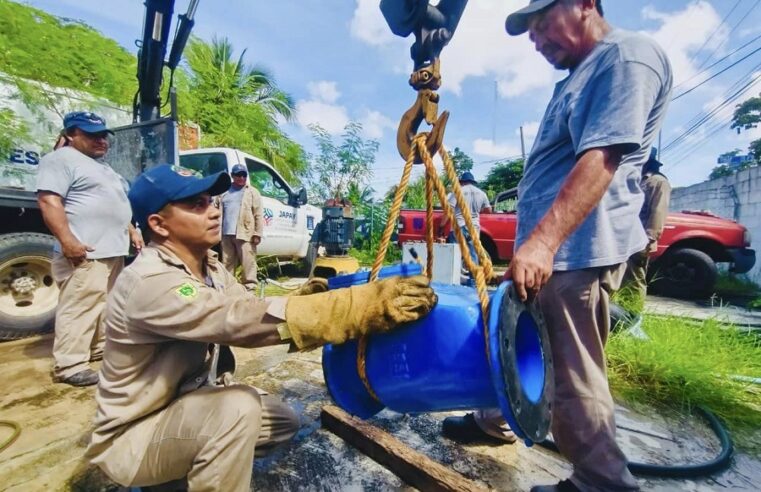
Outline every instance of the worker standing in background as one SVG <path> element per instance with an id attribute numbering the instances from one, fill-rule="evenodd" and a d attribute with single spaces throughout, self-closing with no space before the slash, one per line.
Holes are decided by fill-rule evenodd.
<path id="1" fill-rule="evenodd" d="M 469 210 L 472 220 L 473 227 L 476 234 L 480 234 L 480 213 L 491 213 L 491 207 L 487 194 L 477 187 L 477 183 L 472 173 L 467 170 L 460 175 L 459 181 L 465 203 Z M 456 224 L 461 230 L 467 242 L 471 258 L 474 263 L 478 264 L 478 258 L 473 239 L 468 231 L 462 211 L 457 204 L 456 198 L 453 192 L 450 192 L 447 199 L 449 204 L 453 209 L 455 214 Z M 444 216 L 440 227 L 439 236 L 443 235 L 444 230 L 448 223 L 448 217 Z M 449 243 L 458 243 L 454 231 L 450 231 L 446 241 Z"/>
<path id="2" fill-rule="evenodd" d="M 624 284 L 630 288 L 636 296 L 637 304 L 641 311 L 643 307 L 647 292 L 647 272 L 650 254 L 657 250 L 658 241 L 662 234 L 669 208 L 671 188 L 667 177 L 659 171 L 663 164 L 657 160 L 657 149 L 652 147 L 650 157 L 643 167 L 641 186 L 644 196 L 644 202 L 639 216 L 648 239 L 647 245 L 643 250 L 632 255 L 627 262 L 627 269 Z"/>
<path id="3" fill-rule="evenodd" d="M 519 184 L 515 252 L 506 275 L 522 301 L 535 300 L 548 328 L 555 375 L 551 431 L 560 453 L 574 465 L 570 478 L 553 485 L 532 487 L 532 492 L 631 491 L 640 488 L 628 469 L 626 456 L 617 444 L 614 405 L 608 385 L 604 348 L 610 328 L 609 294 L 620 286 L 628 257 L 644 248 L 648 241 L 638 217 L 644 199 L 639 186 L 643 166 L 664 119 L 671 96 L 672 71 L 665 53 L 651 38 L 613 28 L 604 20 L 601 0 L 532 0 L 529 5 L 509 15 L 505 27 L 510 36 L 527 32 L 537 51 L 556 69 L 570 72 L 556 84 Z M 514 440 L 498 410 L 444 420 L 444 434 L 453 436 L 482 435 Z"/>
<path id="4" fill-rule="evenodd" d="M 146 227 L 149 242 L 139 257 L 120 274 L 109 300 L 105 318 L 106 347 L 96 399 L 98 407 L 88 457 L 116 482 L 125 486 L 152 486 L 185 478 L 188 490 L 243 492 L 250 491 L 254 455 L 260 456 L 290 439 L 299 428 L 299 417 L 278 398 L 250 386 L 232 383 L 235 358 L 227 344 L 249 348 L 290 343 L 301 349 L 387 331 L 425 316 L 437 302 L 425 276 L 391 278 L 330 292 L 324 279 L 312 279 L 293 296 L 262 299 L 249 294 L 219 262 L 211 247 L 220 241 L 221 217 L 211 198 L 228 190 L 231 180 L 225 171 L 205 178 L 186 168 L 164 165 L 152 168 L 137 178 L 128 195 L 137 220 Z"/>
<path id="5" fill-rule="evenodd" d="M 103 118 L 91 112 L 72 112 L 64 116 L 64 128 L 54 151 L 44 156 L 40 161 L 37 179 L 37 196 L 43 219 L 57 240 L 52 261 L 52 275 L 60 290 L 56 314 L 53 353 L 55 364 L 53 372 L 54 380 L 75 386 L 96 385 L 99 375 L 89 367 L 89 362 L 102 358 L 104 338 L 101 323 L 106 297 L 123 266 L 125 257 L 129 252 L 130 239 L 138 252 L 142 248 L 143 242 L 139 232 L 131 224 L 132 215 L 127 195 L 128 183 L 106 164 L 99 161 L 109 150 L 108 137 L 110 133 Z"/>
<path id="6" fill-rule="evenodd" d="M 222 238 L 221 245 L 224 267 L 234 275 L 236 267 L 241 266 L 241 283 L 250 291 L 255 290 L 258 284 L 257 273 L 256 250 L 262 239 L 263 227 L 263 215 L 261 195 L 257 189 L 250 184 L 246 167 L 240 164 L 235 164 L 231 170 L 232 184 L 229 190 L 223 194 L 220 201 L 222 213 Z"/>

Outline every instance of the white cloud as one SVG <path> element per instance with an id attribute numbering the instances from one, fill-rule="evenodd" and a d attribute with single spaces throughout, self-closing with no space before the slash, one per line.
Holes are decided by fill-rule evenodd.
<path id="1" fill-rule="evenodd" d="M 537 135 L 540 123 L 539 121 L 532 121 L 530 122 L 523 122 L 522 126 L 524 139 L 527 147 L 529 147 Z M 520 128 L 515 130 L 515 135 L 520 138 Z"/>
<path id="2" fill-rule="evenodd" d="M 642 11 L 642 18 L 659 21 L 661 25 L 656 31 L 648 32 L 666 52 L 671 62 L 673 68 L 675 85 L 685 81 L 697 73 L 697 67 L 715 48 L 726 40 L 729 34 L 728 26 L 723 26 L 717 30 L 721 22 L 721 18 L 712 5 L 704 0 L 689 3 L 684 10 L 668 13 L 658 11 L 654 6 L 647 6 Z M 716 31 L 707 43 L 705 41 Z M 705 47 L 699 52 L 705 42 Z"/>
<path id="3" fill-rule="evenodd" d="M 336 103 L 341 94 L 337 88 L 337 83 L 333 81 L 312 81 L 307 84 L 308 91 L 313 99 L 330 104 Z"/>
<path id="4" fill-rule="evenodd" d="M 321 101 L 313 100 L 303 100 L 298 102 L 296 107 L 298 123 L 305 128 L 312 124 L 317 124 L 331 134 L 340 134 L 348 123 L 350 121 L 348 113 L 345 107 L 339 105 L 329 104 Z"/>
<path id="5" fill-rule="evenodd" d="M 348 123 L 353 119 L 362 123 L 364 136 L 373 139 L 382 139 L 386 130 L 397 128 L 395 122 L 378 111 L 367 108 L 363 109 L 360 114 L 351 114 L 345 105 L 338 104 L 341 94 L 335 81 L 309 81 L 306 86 L 311 98 L 298 101 L 296 105 L 297 113 L 297 118 L 299 125 L 305 128 L 313 124 L 319 125 L 329 133 L 335 135 L 341 134 Z"/>
<path id="6" fill-rule="evenodd" d="M 386 130 L 396 130 L 397 125 L 394 121 L 377 111 L 371 110 L 367 110 L 363 116 L 359 120 L 363 126 L 363 131 L 366 137 L 372 139 L 381 139 L 383 136 Z"/>
<path id="7" fill-rule="evenodd" d="M 504 30 L 504 20 L 507 14 L 525 5 L 525 0 L 480 0 L 468 3 L 452 41 L 442 54 L 442 89 L 460 94 L 463 81 L 469 77 L 488 77 L 497 81 L 499 92 L 503 97 L 515 97 L 533 89 L 550 85 L 554 79 L 554 70 L 536 52 L 526 36 L 509 37 Z M 381 48 L 400 38 L 392 35 L 379 9 L 377 0 L 356 0 L 356 7 L 351 24 L 352 35 L 370 45 Z M 402 41 L 408 46 L 414 41 L 411 36 Z M 399 67 L 398 60 L 392 62 L 392 68 L 396 71 Z M 411 62 L 407 61 L 402 72 L 408 72 Z"/>
<path id="8" fill-rule="evenodd" d="M 520 154 L 520 148 L 514 144 L 508 143 L 496 143 L 490 139 L 476 139 L 473 143 L 473 153 L 479 155 L 498 159 L 518 155 Z"/>
<path id="9" fill-rule="evenodd" d="M 352 36 L 373 46 L 382 46 L 397 39 L 390 30 L 385 21 L 379 8 L 379 4 L 378 0 L 357 0 L 357 5 L 352 19 L 350 23 L 350 32 Z"/>

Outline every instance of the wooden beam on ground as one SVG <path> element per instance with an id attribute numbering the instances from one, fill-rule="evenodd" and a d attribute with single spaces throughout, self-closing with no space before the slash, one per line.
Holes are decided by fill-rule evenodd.
<path id="1" fill-rule="evenodd" d="M 407 483 L 423 491 L 466 491 L 481 492 L 489 490 L 481 485 L 466 478 L 459 473 L 446 467 L 409 447 L 388 433 L 370 424 L 350 415 L 336 406 L 328 405 L 322 408 L 321 419 L 322 425 L 394 473 Z"/>

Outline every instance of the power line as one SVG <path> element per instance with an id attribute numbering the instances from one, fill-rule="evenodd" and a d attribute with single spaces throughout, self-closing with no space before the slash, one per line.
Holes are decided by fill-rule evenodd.
<path id="1" fill-rule="evenodd" d="M 761 0 L 756 0 L 755 4 L 750 7 L 750 8 L 742 17 L 731 29 L 726 38 L 718 45 L 714 49 L 704 60 L 698 68 L 700 70 L 723 45 L 724 45 L 731 35 L 737 28 L 750 14 L 758 5 L 761 1 Z"/>
<path id="2" fill-rule="evenodd" d="M 688 94 L 695 90 L 706 83 L 722 74 L 756 53 L 761 51 L 761 48 L 758 48 L 746 55 L 740 59 L 721 70 L 710 77 L 702 81 L 691 88 L 686 90 L 671 99 L 675 101 Z"/>
<path id="3" fill-rule="evenodd" d="M 741 2 L 741 0 L 737 0 L 735 4 L 725 16 L 720 23 L 714 30 L 706 39 L 699 49 L 695 53 L 689 62 L 693 62 L 710 41 L 713 37 L 721 28 L 726 22 L 729 17 L 739 5 Z"/>
<path id="4" fill-rule="evenodd" d="M 761 35 L 756 36 L 756 37 L 742 45 L 723 57 L 688 79 L 676 85 L 673 89 L 676 89 L 684 85 L 697 77 L 702 74 L 708 72 L 712 68 L 729 58 L 746 47 L 750 45 L 761 38 Z"/>

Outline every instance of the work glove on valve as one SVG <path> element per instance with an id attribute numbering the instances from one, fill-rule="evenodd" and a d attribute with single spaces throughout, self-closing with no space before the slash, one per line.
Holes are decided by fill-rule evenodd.
<path id="1" fill-rule="evenodd" d="M 290 297 L 287 302 L 285 314 L 288 328 L 295 344 L 301 349 L 328 343 L 341 344 L 348 340 L 375 333 L 386 332 L 401 324 L 414 321 L 428 314 L 437 302 L 437 297 L 430 287 L 428 278 L 424 276 L 394 277 L 358 286 L 308 295 Z"/>
<path id="2" fill-rule="evenodd" d="M 328 291 L 328 280 L 323 278 L 318 277 L 314 277 L 309 279 L 295 290 L 288 295 L 293 296 L 301 296 L 314 294 Z"/>

